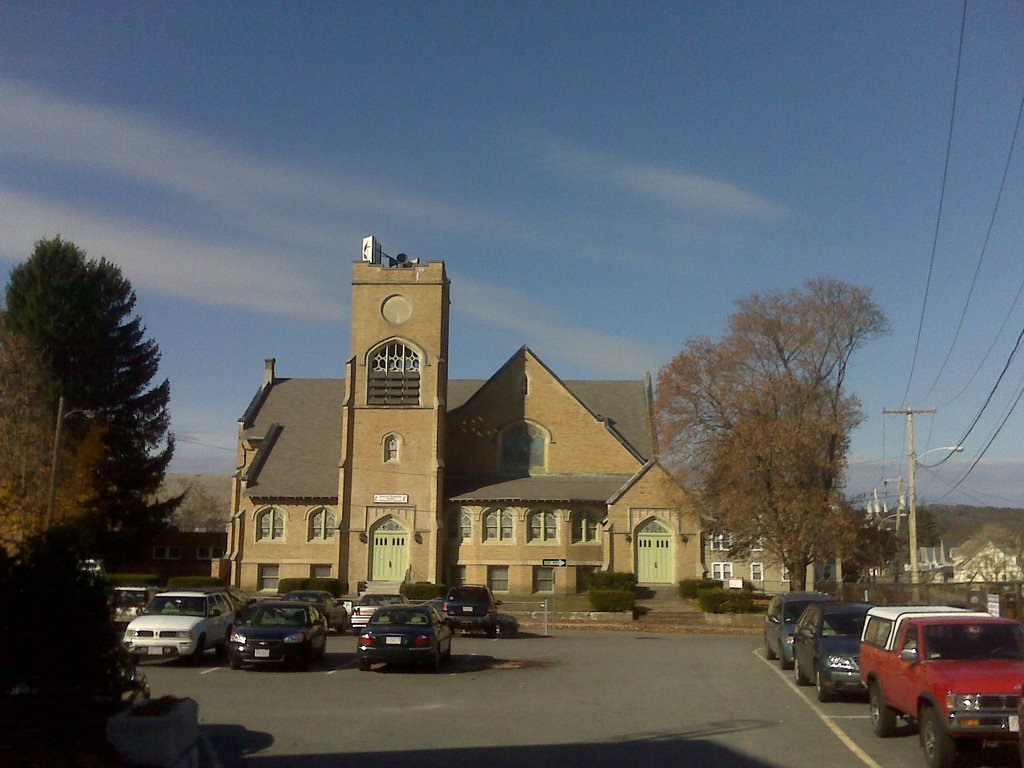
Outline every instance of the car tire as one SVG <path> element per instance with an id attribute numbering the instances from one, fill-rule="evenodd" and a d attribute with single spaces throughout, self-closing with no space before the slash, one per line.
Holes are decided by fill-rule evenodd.
<path id="1" fill-rule="evenodd" d="M 189 657 L 190 662 L 197 663 L 201 660 L 206 649 L 206 635 L 202 634 L 197 641 L 195 649 Z"/>
<path id="2" fill-rule="evenodd" d="M 776 660 L 778 657 L 776 653 L 772 649 L 769 643 L 767 636 L 764 636 L 764 652 L 766 660 Z"/>
<path id="3" fill-rule="evenodd" d="M 786 670 L 792 670 L 794 667 L 794 660 L 788 660 L 786 657 L 784 652 L 780 652 L 779 657 L 779 665 L 781 669 Z"/>
<path id="4" fill-rule="evenodd" d="M 920 740 L 926 763 L 930 768 L 952 768 L 956 760 L 956 743 L 953 737 L 949 735 L 944 726 L 937 708 L 927 705 L 923 705 L 919 717 L 920 729 Z"/>
<path id="5" fill-rule="evenodd" d="M 486 628 L 486 632 L 487 636 L 493 638 L 497 636 L 497 625 L 493 624 Z"/>
<path id="6" fill-rule="evenodd" d="M 358 661 L 358 667 L 359 671 L 366 672 L 371 671 L 371 662 L 367 659 L 361 657 Z"/>
<path id="7" fill-rule="evenodd" d="M 439 648 L 433 655 L 431 661 L 431 668 L 434 672 L 438 672 L 440 670 L 442 659 L 442 655 Z"/>
<path id="8" fill-rule="evenodd" d="M 869 689 L 869 707 L 872 730 L 875 735 L 881 738 L 887 738 L 895 735 L 897 713 L 889 707 L 877 682 L 871 682 Z"/>
<path id="9" fill-rule="evenodd" d="M 238 670 L 242 668 L 242 661 L 240 657 L 233 654 L 229 656 L 229 665 L 230 669 L 234 670 Z"/>
<path id="10" fill-rule="evenodd" d="M 817 692 L 817 697 L 820 702 L 827 703 L 835 700 L 836 696 L 831 690 L 826 687 L 823 681 L 823 674 L 821 668 L 816 668 L 815 681 Z"/>
<path id="11" fill-rule="evenodd" d="M 794 679 L 796 686 L 808 686 L 811 682 L 810 678 L 804 673 L 799 662 L 799 659 L 794 656 L 794 662 L 793 667 Z"/>
<path id="12" fill-rule="evenodd" d="M 219 658 L 223 658 L 226 652 L 227 648 L 228 639 L 231 635 L 233 628 L 229 625 L 222 641 L 215 646 L 215 655 Z"/>

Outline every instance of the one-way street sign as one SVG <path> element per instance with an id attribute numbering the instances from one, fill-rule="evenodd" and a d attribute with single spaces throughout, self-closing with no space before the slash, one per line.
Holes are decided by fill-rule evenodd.
<path id="1" fill-rule="evenodd" d="M 542 560 L 542 566 L 547 567 L 563 567 L 567 565 L 567 560 L 564 558 L 547 558 Z"/>

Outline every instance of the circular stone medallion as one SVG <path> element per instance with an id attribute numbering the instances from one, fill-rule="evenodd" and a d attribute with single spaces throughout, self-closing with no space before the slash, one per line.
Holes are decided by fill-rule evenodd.
<path id="1" fill-rule="evenodd" d="M 400 295 L 394 295 L 389 297 L 383 302 L 381 310 L 383 317 L 388 321 L 394 324 L 402 324 L 409 320 L 412 314 L 412 308 L 407 299 Z"/>

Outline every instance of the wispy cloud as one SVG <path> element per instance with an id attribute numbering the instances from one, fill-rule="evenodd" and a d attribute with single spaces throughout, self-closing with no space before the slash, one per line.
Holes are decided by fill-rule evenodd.
<path id="1" fill-rule="evenodd" d="M 643 163 L 609 153 L 602 153 L 553 139 L 539 139 L 534 144 L 535 151 L 548 168 L 578 183 L 601 186 L 655 200 L 670 208 L 688 211 L 714 212 L 763 221 L 772 221 L 784 215 L 786 209 L 782 205 L 727 181 Z"/>
<path id="2" fill-rule="evenodd" d="M 5 253 L 20 261 L 28 255 L 27 247 L 38 238 L 59 234 L 85 247 L 91 258 L 105 256 L 123 268 L 136 288 L 204 305 L 270 312 L 277 315 L 306 317 L 343 316 L 344 307 L 339 307 L 337 296 L 313 275 L 292 268 L 290 254 L 265 248 L 240 247 L 235 243 L 191 238 L 159 231 L 131 220 L 92 217 L 68 207 L 20 194 L 0 186 L 0 259 Z"/>
<path id="3" fill-rule="evenodd" d="M 671 355 L 668 351 L 633 339 L 594 331 L 574 325 L 569 319 L 550 307 L 509 289 L 459 278 L 459 302 L 453 306 L 453 312 L 467 316 L 473 322 L 501 328 L 518 341 L 532 347 L 543 359 L 561 361 L 601 375 L 636 378 L 639 371 L 656 371 Z"/>

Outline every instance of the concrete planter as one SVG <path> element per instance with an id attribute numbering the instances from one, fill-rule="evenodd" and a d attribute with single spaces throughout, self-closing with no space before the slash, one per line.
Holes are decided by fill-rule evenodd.
<path id="1" fill-rule="evenodd" d="M 122 711 L 107 721 L 106 736 L 109 743 L 131 764 L 171 768 L 178 765 L 191 765 L 185 755 L 198 739 L 198 702 L 189 698 L 175 700 L 159 699 L 144 702 Z"/>
<path id="2" fill-rule="evenodd" d="M 718 614 L 704 613 L 705 622 L 710 625 L 721 626 L 752 627 L 760 626 L 764 621 L 763 614 Z"/>

